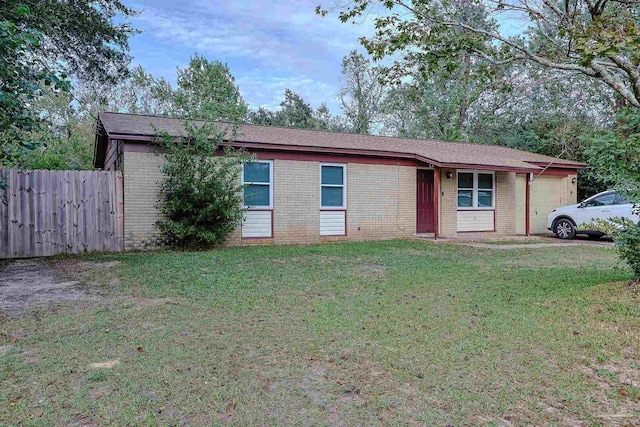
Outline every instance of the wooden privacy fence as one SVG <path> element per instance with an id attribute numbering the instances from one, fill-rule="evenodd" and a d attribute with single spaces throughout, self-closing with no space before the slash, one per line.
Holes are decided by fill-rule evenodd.
<path id="1" fill-rule="evenodd" d="M 124 222 L 122 172 L 89 171 L 59 171 L 4 169 L 0 168 L 0 258 L 31 257 L 90 251 L 123 251 Z"/>

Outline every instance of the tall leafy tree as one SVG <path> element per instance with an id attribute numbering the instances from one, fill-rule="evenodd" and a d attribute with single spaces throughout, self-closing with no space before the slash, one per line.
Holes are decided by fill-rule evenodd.
<path id="1" fill-rule="evenodd" d="M 451 66 L 456 59 L 455 52 L 465 52 L 499 67 L 508 66 L 515 62 L 536 64 L 544 68 L 562 71 L 569 75 L 578 73 L 605 84 L 614 91 L 629 105 L 640 108 L 640 71 L 638 67 L 640 50 L 640 2 L 633 0 L 584 0 L 566 1 L 544 0 L 538 2 L 499 0 L 355 0 L 338 4 L 339 18 L 344 23 L 368 16 L 368 11 L 375 7 L 386 9 L 387 14 L 378 14 L 374 17 L 376 32 L 374 36 L 361 38 L 362 44 L 375 59 L 397 55 L 399 59 L 391 70 L 397 77 L 410 74 L 425 63 L 432 63 L 437 60 Z M 515 18 L 525 22 L 523 33 L 512 37 L 504 32 L 496 19 L 510 20 Z M 319 6 L 316 11 L 324 16 L 328 11 Z"/>
<path id="2" fill-rule="evenodd" d="M 31 12 L 20 19 L 20 27 L 25 31 L 36 32 L 41 35 L 42 41 L 35 47 L 34 54 L 40 62 L 49 66 L 57 64 L 63 67 L 68 75 L 73 75 L 79 80 L 89 81 L 96 79 L 101 81 L 114 83 L 120 80 L 126 72 L 130 61 L 128 39 L 135 31 L 125 19 L 138 13 L 134 10 L 128 7 L 120 0 L 76 0 L 72 1 L 52 0 L 4 0 L 0 10 L 0 19 L 15 22 L 13 14 L 17 8 L 26 7 Z"/>
<path id="3" fill-rule="evenodd" d="M 483 102 L 487 97 L 491 98 L 508 89 L 510 84 L 502 71 L 487 68 L 486 64 L 475 60 L 467 55 L 460 55 L 458 63 L 453 67 L 441 67 L 435 66 L 415 72 L 410 81 L 394 87 L 384 104 L 385 120 L 385 133 L 395 133 L 410 137 L 434 138 L 452 141 L 469 140 L 470 126 L 478 112 L 483 109 Z"/>
<path id="4" fill-rule="evenodd" d="M 35 57 L 37 51 L 43 40 L 42 32 L 26 28 L 26 22 L 31 14 L 30 8 L 22 4 L 16 5 L 3 5 L 0 20 L 0 164 L 14 164 L 19 160 L 24 151 L 33 147 L 33 143 L 20 138 L 20 131 L 32 129 L 38 123 L 38 117 L 27 107 L 40 92 L 42 86 L 53 86 L 60 90 L 66 90 L 68 85 L 62 76 L 42 66 Z"/>
<path id="5" fill-rule="evenodd" d="M 346 132 L 350 130 L 349 124 L 345 118 L 340 116 L 333 116 L 326 104 L 322 103 L 314 112 L 315 129 L 336 132 Z"/>
<path id="6" fill-rule="evenodd" d="M 220 121 L 239 122 L 245 119 L 248 111 L 247 105 L 241 97 L 239 89 L 235 84 L 235 80 L 228 66 L 220 61 L 210 61 L 197 54 L 191 57 L 189 66 L 183 69 L 178 68 L 177 88 L 173 93 L 174 110 L 173 115 L 188 119 L 203 119 L 213 121 Z"/>
<path id="7" fill-rule="evenodd" d="M 381 109 L 386 93 L 386 88 L 381 82 L 380 69 L 372 66 L 370 61 L 356 51 L 353 51 L 342 59 L 342 78 L 343 86 L 340 91 L 341 107 L 354 132 L 368 134 L 372 132 L 372 128 L 380 121 Z"/>
<path id="8" fill-rule="evenodd" d="M 281 110 L 276 113 L 276 124 L 280 126 L 302 128 L 307 129 L 311 129 L 315 128 L 315 122 L 313 108 L 298 94 L 289 89 L 286 89 L 284 95 L 285 99 L 280 103 Z"/>
<path id="9" fill-rule="evenodd" d="M 247 119 L 249 123 L 260 125 L 289 127 L 307 129 L 313 129 L 335 131 L 343 131 L 347 129 L 347 123 L 339 117 L 333 116 L 328 108 L 325 104 L 321 104 L 316 110 L 306 101 L 300 95 L 289 89 L 285 89 L 284 95 L 284 99 L 280 104 L 280 110 L 274 111 L 261 107 L 258 110 L 249 112 Z"/>
<path id="10" fill-rule="evenodd" d="M 69 75 L 77 81 L 94 81 L 112 84 L 118 81 L 126 74 L 129 61 L 128 38 L 135 31 L 124 21 L 136 13 L 125 5 L 118 0 L 85 0 L 71 1 L 49 0 L 5 0 L 0 6 L 0 130 L 0 163 L 18 166 L 29 151 L 38 147 L 41 141 L 32 139 L 35 131 L 40 131 L 46 115 L 36 109 L 37 98 L 69 90 Z M 115 22 L 122 17 L 126 19 L 121 23 Z"/>

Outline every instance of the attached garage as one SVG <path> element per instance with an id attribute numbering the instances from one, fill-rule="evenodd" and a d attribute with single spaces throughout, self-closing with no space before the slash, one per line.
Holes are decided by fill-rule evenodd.
<path id="1" fill-rule="evenodd" d="M 530 185 L 530 234 L 540 234 L 548 232 L 547 227 L 547 219 L 549 214 L 556 208 L 563 206 L 577 203 L 577 174 L 568 174 L 564 176 L 551 175 L 562 173 L 554 170 L 549 172 L 550 175 L 543 174 L 535 177 L 533 181 Z"/>

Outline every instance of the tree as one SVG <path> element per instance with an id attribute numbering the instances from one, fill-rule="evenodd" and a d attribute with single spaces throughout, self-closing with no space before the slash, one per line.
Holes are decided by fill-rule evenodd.
<path id="1" fill-rule="evenodd" d="M 322 103 L 314 112 L 315 129 L 336 132 L 346 132 L 351 128 L 344 117 L 337 116 L 333 116 L 326 104 Z"/>
<path id="2" fill-rule="evenodd" d="M 42 114 L 33 107 L 38 97 L 68 91 L 70 87 L 68 76 L 74 77 L 76 81 L 95 81 L 113 84 L 125 75 L 129 61 L 128 48 L 128 37 L 134 32 L 127 23 L 115 23 L 119 18 L 133 16 L 136 12 L 124 6 L 119 0 L 78 0 L 73 2 L 54 0 L 5 0 L 0 8 L 0 127 L 2 134 L 0 138 L 0 163 L 8 165 L 20 165 L 30 151 L 40 147 L 41 141 L 29 139 L 34 133 L 42 131 L 43 121 Z"/>
<path id="3" fill-rule="evenodd" d="M 187 248 L 200 248 L 222 243 L 225 239 L 241 222 L 243 215 L 243 188 L 239 180 L 242 163 L 249 159 L 240 152 L 221 146 L 226 134 L 232 134 L 234 129 L 228 129 L 209 123 L 202 126 L 196 126 L 190 122 L 185 123 L 187 134 L 178 140 L 166 134 L 159 135 L 159 141 L 166 150 L 162 171 L 165 177 L 161 184 L 162 200 L 158 206 L 164 217 L 158 224 L 170 243 Z M 222 152 L 226 155 L 218 155 Z"/>
<path id="4" fill-rule="evenodd" d="M 640 211 L 640 112 L 632 108 L 624 108 L 617 113 L 617 127 L 596 133 L 586 141 L 591 144 L 587 152 L 596 173 L 608 183 L 613 186 L 630 200 L 636 203 Z"/>
<path id="5" fill-rule="evenodd" d="M 162 78 L 156 78 L 152 75 L 146 72 L 140 65 L 131 70 L 128 78 L 115 87 L 113 96 L 106 102 L 112 104 L 112 109 L 133 114 L 156 115 L 165 116 L 169 115 L 176 110 L 173 97 L 173 90 L 169 82 Z"/>
<path id="6" fill-rule="evenodd" d="M 280 104 L 281 110 L 276 113 L 276 118 L 275 123 L 279 126 L 309 129 L 315 129 L 315 124 L 313 108 L 298 94 L 286 88 L 284 95 L 286 99 Z"/>
<path id="7" fill-rule="evenodd" d="M 322 104 L 315 110 L 298 94 L 289 89 L 285 89 L 284 95 L 285 99 L 280 103 L 281 109 L 277 111 L 271 111 L 261 106 L 258 110 L 249 112 L 247 119 L 249 123 L 259 125 L 290 127 L 294 128 L 311 129 L 334 131 L 345 131 L 347 127 L 346 123 L 338 117 L 332 116 L 330 111 L 326 105 Z"/>
<path id="8" fill-rule="evenodd" d="M 559 70 L 566 73 L 567 78 L 573 74 L 580 74 L 604 83 L 619 95 L 629 105 L 640 108 L 640 71 L 638 64 L 640 49 L 640 23 L 637 19 L 640 3 L 636 0 L 583 0 L 567 1 L 543 0 L 539 2 L 500 0 L 413 0 L 354 0 L 340 7 L 339 19 L 345 23 L 367 15 L 368 11 L 379 6 L 387 10 L 388 14 L 379 14 L 374 18 L 376 31 L 374 36 L 361 38 L 362 44 L 376 60 L 393 55 L 401 57 L 389 71 L 396 78 L 409 75 L 422 66 L 439 62 L 441 66 L 452 66 L 459 53 L 464 52 L 496 66 L 503 67 L 516 63 L 532 63 L 547 69 Z M 522 34 L 510 37 L 502 31 L 497 19 L 509 20 L 515 17 L 525 22 Z M 329 12 L 319 6 L 315 11 L 324 16 Z"/>
<path id="9" fill-rule="evenodd" d="M 191 57 L 189 66 L 183 69 L 178 68 L 177 88 L 173 94 L 174 110 L 173 115 L 187 119 L 202 119 L 210 121 L 225 121 L 238 123 L 244 120 L 248 112 L 248 108 L 242 97 L 228 66 L 220 61 L 209 61 L 203 57 L 196 54 Z"/>
<path id="10" fill-rule="evenodd" d="M 35 32 L 41 35 L 43 41 L 34 48 L 35 59 L 41 64 L 51 68 L 55 64 L 62 66 L 66 73 L 83 81 L 98 80 L 104 82 L 116 83 L 125 75 L 130 61 L 128 39 L 136 31 L 126 22 L 126 18 L 135 16 L 137 12 L 125 6 L 121 0 L 77 0 L 71 1 L 49 0 L 5 0 L 0 8 L 0 20 L 16 22 L 12 15 L 17 8 L 26 7 L 32 12 L 18 20 L 20 27 L 27 32 Z"/>
<path id="11" fill-rule="evenodd" d="M 628 107 L 620 110 L 617 114 L 617 127 L 597 134 L 590 141 L 592 145 L 587 152 L 596 174 L 607 183 L 614 186 L 616 190 L 628 200 L 634 203 L 634 212 L 640 216 L 640 113 L 637 109 Z M 621 258 L 625 259 L 632 269 L 635 280 L 640 282 L 640 222 L 635 224 L 618 218 L 610 221 L 596 221 L 589 225 L 604 232 L 614 238 L 617 250 Z"/>
<path id="12" fill-rule="evenodd" d="M 53 86 L 58 90 L 68 90 L 68 85 L 64 77 L 39 65 L 34 58 L 35 52 L 42 43 L 42 34 L 36 30 L 25 28 L 25 22 L 31 15 L 29 8 L 24 5 L 4 5 L 0 17 L 0 127 L 2 135 L 0 139 L 0 164 L 11 164 L 16 162 L 25 150 L 31 149 L 34 145 L 32 141 L 22 140 L 19 136 L 21 131 L 31 129 L 39 122 L 39 118 L 28 108 L 28 104 L 39 94 L 42 86 Z"/>
<path id="13" fill-rule="evenodd" d="M 370 61 L 356 51 L 352 51 L 349 55 L 345 56 L 342 61 L 342 78 L 344 85 L 340 91 L 340 96 L 342 109 L 354 132 L 368 134 L 372 132 L 372 127 L 379 122 L 382 104 L 386 93 L 386 88 L 380 82 L 380 69 L 372 66 Z"/>
<path id="14" fill-rule="evenodd" d="M 478 113 L 484 109 L 484 104 L 487 97 L 494 97 L 510 87 L 503 71 L 490 70 L 483 64 L 467 56 L 460 56 L 457 66 L 448 68 L 433 67 L 414 74 L 412 80 L 395 87 L 382 105 L 385 115 L 385 133 L 397 133 L 403 136 L 441 139 L 451 141 L 470 140 L 470 127 Z"/>

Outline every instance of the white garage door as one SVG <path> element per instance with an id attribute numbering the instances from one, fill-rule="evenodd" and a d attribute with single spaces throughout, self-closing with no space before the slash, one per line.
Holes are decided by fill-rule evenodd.
<path id="1" fill-rule="evenodd" d="M 552 177 L 538 176 L 531 185 L 530 194 L 530 234 L 538 234 L 548 232 L 547 227 L 547 219 L 549 214 L 556 208 L 563 206 L 563 201 L 566 200 L 565 194 L 566 192 L 566 177 Z"/>

